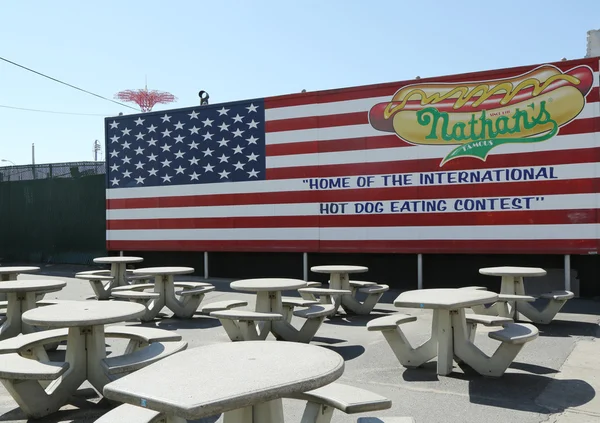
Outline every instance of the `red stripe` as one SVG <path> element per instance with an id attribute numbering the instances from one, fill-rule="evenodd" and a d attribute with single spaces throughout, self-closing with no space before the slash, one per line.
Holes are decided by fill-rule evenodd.
<path id="1" fill-rule="evenodd" d="M 440 76 L 415 80 L 409 80 L 387 83 L 320 91 L 308 93 L 294 94 L 265 98 L 265 109 L 320 103 L 324 103 L 359 99 L 375 97 L 392 96 L 400 88 L 406 85 L 418 83 L 461 82 L 481 81 L 514 77 L 532 70 L 540 65 L 511 68 L 444 76 Z M 554 65 L 564 72 L 581 65 L 588 65 L 593 71 L 598 72 L 599 62 L 598 58 L 590 58 L 563 62 L 545 63 Z M 589 97 L 587 101 L 597 101 L 598 94 L 595 86 L 590 95 L 596 95 L 596 100 Z"/>
<path id="2" fill-rule="evenodd" d="M 187 241 L 107 241 L 107 250 L 112 251 L 207 251 L 300 252 L 334 252 L 357 253 L 386 253 L 409 254 L 426 253 L 449 254 L 457 253 L 466 254 L 581 254 L 598 253 L 597 240 L 550 240 L 471 240 L 451 241 L 445 240 L 405 241 L 401 240 L 387 241 L 276 241 L 272 240 L 250 241 L 209 241 L 201 240 Z"/>
<path id="3" fill-rule="evenodd" d="M 429 159 L 399 160 L 397 161 L 365 163 L 356 163 L 333 165 L 305 166 L 278 168 L 269 168 L 266 172 L 267 179 L 273 180 L 278 179 L 307 178 L 365 175 L 374 175 L 425 172 L 440 171 L 439 165 L 441 158 Z M 578 163 L 584 163 L 600 161 L 600 147 L 557 151 L 544 151 L 527 153 L 490 155 L 485 162 L 471 158 L 456 159 L 449 162 L 444 165 L 443 171 L 497 168 L 521 166 L 536 166 Z"/>
<path id="4" fill-rule="evenodd" d="M 414 146 L 413 145 L 401 139 L 395 135 L 387 135 L 319 141 L 309 141 L 279 144 L 268 144 L 266 147 L 266 156 L 274 156 L 304 154 L 349 151 L 364 150 L 410 146 Z M 600 118 L 594 118 L 578 119 L 565 126 L 560 128 L 559 135 L 570 135 L 595 132 L 600 131 Z M 427 148 L 427 146 L 422 146 L 422 148 Z"/>
<path id="5" fill-rule="evenodd" d="M 528 196 L 534 195 L 538 196 L 564 194 L 587 193 L 597 192 L 595 185 L 600 179 L 575 179 L 571 180 L 550 180 L 534 182 L 492 183 L 473 185 L 468 188 L 464 185 L 430 186 L 415 186 L 380 188 L 321 191 L 300 191 L 282 192 L 205 195 L 174 197 L 165 197 L 107 200 L 107 209 L 150 208 L 190 207 L 256 204 L 292 204 L 303 203 L 373 201 L 380 201 L 406 199 L 427 199 L 471 197 Z"/>
<path id="6" fill-rule="evenodd" d="M 417 226 L 465 226 L 498 225 L 555 224 L 572 224 L 595 223 L 598 209 L 574 209 L 572 210 L 551 210 L 543 211 L 529 210 L 490 212 L 387 214 L 345 215 L 288 216 L 235 217 L 207 218 L 140 219 L 132 220 L 107 220 L 107 230 L 180 229 L 217 228 L 266 228 L 331 227 L 394 227 Z"/>

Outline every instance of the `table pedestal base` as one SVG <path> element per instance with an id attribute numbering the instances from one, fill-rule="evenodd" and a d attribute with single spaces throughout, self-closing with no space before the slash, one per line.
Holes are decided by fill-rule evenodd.
<path id="1" fill-rule="evenodd" d="M 223 423 L 285 423 L 281 398 L 256 405 L 230 411 L 223 413 Z M 306 420 L 302 420 L 303 423 Z"/>

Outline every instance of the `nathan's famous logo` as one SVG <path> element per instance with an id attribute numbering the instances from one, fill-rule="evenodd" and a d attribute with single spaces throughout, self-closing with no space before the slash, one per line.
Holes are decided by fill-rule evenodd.
<path id="1" fill-rule="evenodd" d="M 484 81 L 448 83 L 426 83 L 409 85 L 398 90 L 390 102 L 377 104 L 369 112 L 370 124 L 377 130 L 396 133 L 398 137 L 412 144 L 421 145 L 459 145 L 442 160 L 440 166 L 453 159 L 468 156 L 485 160 L 488 154 L 494 147 L 508 143 L 531 143 L 545 141 L 556 135 L 559 128 L 576 118 L 584 108 L 586 96 L 592 88 L 593 72 L 588 66 L 579 66 L 565 72 L 552 65 L 544 65 L 526 73 L 512 78 Z"/>

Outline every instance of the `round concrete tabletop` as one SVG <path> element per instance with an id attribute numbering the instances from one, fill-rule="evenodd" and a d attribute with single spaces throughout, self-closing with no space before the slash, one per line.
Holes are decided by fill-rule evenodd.
<path id="1" fill-rule="evenodd" d="M 104 264 L 121 263 L 138 263 L 143 261 L 143 258 L 139 257 L 125 256 L 113 256 L 109 257 L 102 257 L 92 259 L 96 263 Z"/>
<path id="2" fill-rule="evenodd" d="M 51 292 L 60 290 L 66 286 L 66 282 L 58 280 L 18 280 L 14 281 L 8 281 L 0 283 L 0 293 L 32 292 Z"/>
<path id="3" fill-rule="evenodd" d="M 129 319 L 135 318 L 144 314 L 146 309 L 142 304 L 120 301 L 72 301 L 72 302 L 46 306 L 37 308 L 23 313 L 22 319 L 26 324 L 53 327 L 68 327 L 102 325 L 112 323 L 123 322 Z"/>
<path id="4" fill-rule="evenodd" d="M 311 267 L 311 271 L 317 273 L 326 273 L 330 274 L 337 273 L 348 273 L 346 274 L 354 273 L 362 273 L 368 271 L 368 267 L 363 266 L 343 265 L 323 265 L 319 266 L 315 266 Z"/>
<path id="5" fill-rule="evenodd" d="M 190 349 L 168 357 L 106 385 L 103 390 L 105 397 L 121 402 L 128 403 L 192 420 L 215 415 L 242 407 L 290 396 L 322 387 L 337 380 L 344 372 L 344 360 L 338 353 L 318 346 L 293 342 L 263 341 L 245 341 L 213 344 Z M 203 371 L 190 371 L 190 363 L 200 363 Z"/>
<path id="6" fill-rule="evenodd" d="M 306 287 L 306 282 L 302 280 L 296 279 L 274 278 L 259 278 L 255 279 L 250 279 L 238 280 L 231 283 L 230 288 L 241 291 L 251 291 L 255 292 L 260 291 L 280 291 L 291 290 Z"/>
<path id="7" fill-rule="evenodd" d="M 5 267 L 0 267 L 0 274 L 12 274 L 16 273 L 33 272 L 38 271 L 41 269 L 39 267 L 31 266 L 9 266 Z"/>
<path id="8" fill-rule="evenodd" d="M 540 268 L 526 267 L 519 267 L 504 266 L 500 267 L 495 267 L 483 268 L 479 269 L 479 273 L 484 275 L 497 276 L 506 276 L 525 277 L 529 277 L 544 276 L 548 273 L 544 269 Z"/>
<path id="9" fill-rule="evenodd" d="M 152 276 L 167 275 L 176 275 L 193 273 L 195 268 L 187 267 L 150 267 L 146 268 L 135 269 L 132 273 L 138 275 L 140 274 Z"/>
<path id="10" fill-rule="evenodd" d="M 466 308 L 471 306 L 495 302 L 498 298 L 498 294 L 490 291 L 457 289 L 422 289 L 403 292 L 395 299 L 394 304 L 397 307 L 437 309 L 451 309 Z"/>

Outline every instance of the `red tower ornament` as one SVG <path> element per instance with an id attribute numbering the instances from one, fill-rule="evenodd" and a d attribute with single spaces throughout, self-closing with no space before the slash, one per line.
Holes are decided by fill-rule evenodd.
<path id="1" fill-rule="evenodd" d="M 119 92 L 114 97 L 122 101 L 134 103 L 138 105 L 142 112 L 149 112 L 157 104 L 168 104 L 177 101 L 177 99 L 173 94 L 166 92 L 154 90 L 148 90 L 146 86 L 144 89 L 130 90 L 126 90 Z"/>

